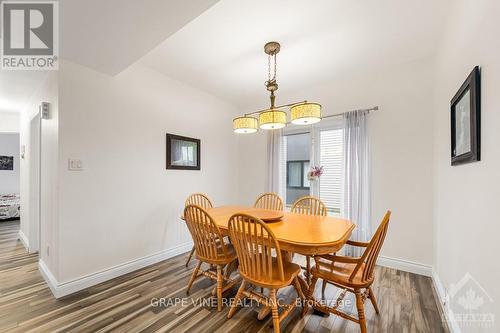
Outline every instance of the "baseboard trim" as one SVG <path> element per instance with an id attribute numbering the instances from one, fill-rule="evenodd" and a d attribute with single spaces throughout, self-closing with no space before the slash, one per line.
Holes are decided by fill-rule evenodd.
<path id="1" fill-rule="evenodd" d="M 27 251 L 29 252 L 29 240 L 26 236 L 22 231 L 23 230 L 19 230 L 18 235 L 19 239 Z"/>
<path id="2" fill-rule="evenodd" d="M 62 282 L 58 282 L 42 260 L 39 261 L 39 267 L 42 274 L 53 294 L 56 298 L 60 298 L 109 280 L 151 265 L 191 250 L 192 246 L 192 242 L 188 242 L 170 249 L 164 250 L 151 255 L 140 258 L 90 274 L 68 281 Z"/>
<path id="3" fill-rule="evenodd" d="M 425 276 L 431 277 L 433 272 L 432 266 L 400 259 L 383 256 L 379 256 L 377 263 L 378 265 L 403 271 Z"/>
<path id="4" fill-rule="evenodd" d="M 57 290 L 58 283 L 54 276 L 48 267 L 42 259 L 39 259 L 38 266 L 39 266 L 39 270 L 42 276 L 45 280 L 51 291 L 56 298 L 58 298 L 57 293 L 58 295 L 58 288 Z M 61 297 L 63 296 L 58 296 Z"/>
<path id="5" fill-rule="evenodd" d="M 452 310 L 448 305 L 448 299 L 446 291 L 436 271 L 433 268 L 432 272 L 432 276 L 431 276 L 435 292 L 437 297 L 437 301 L 441 315 L 443 316 L 446 321 L 450 333 L 461 333 L 461 329 L 458 324 L 454 319 L 454 315 Z"/>

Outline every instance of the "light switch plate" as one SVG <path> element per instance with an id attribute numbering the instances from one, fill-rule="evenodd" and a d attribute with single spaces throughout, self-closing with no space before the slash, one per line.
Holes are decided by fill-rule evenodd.
<path id="1" fill-rule="evenodd" d="M 50 104 L 47 102 L 42 102 L 41 107 L 41 118 L 44 119 L 50 119 Z"/>
<path id="2" fill-rule="evenodd" d="M 83 164 L 82 160 L 76 159 L 68 159 L 68 170 L 71 171 L 82 171 L 83 169 Z"/>

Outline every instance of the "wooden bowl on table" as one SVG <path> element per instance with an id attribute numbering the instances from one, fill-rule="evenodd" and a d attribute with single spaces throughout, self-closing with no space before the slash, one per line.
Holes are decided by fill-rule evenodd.
<path id="1" fill-rule="evenodd" d="M 265 209 L 257 208 L 251 208 L 253 209 L 249 209 L 246 213 L 253 216 L 257 217 L 263 221 L 267 223 L 270 223 L 277 222 L 281 221 L 284 215 L 283 211 L 278 211 Z"/>

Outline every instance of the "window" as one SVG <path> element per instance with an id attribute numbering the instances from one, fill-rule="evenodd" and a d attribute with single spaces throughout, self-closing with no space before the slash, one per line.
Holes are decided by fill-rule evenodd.
<path id="1" fill-rule="evenodd" d="M 286 177 L 282 181 L 286 183 L 285 202 L 289 207 L 300 197 L 311 195 L 318 197 L 324 202 L 330 215 L 342 215 L 343 199 L 343 133 L 342 124 L 338 120 L 325 121 L 318 125 L 313 126 L 311 132 L 296 133 L 299 129 L 291 127 L 284 137 L 284 154 L 281 167 Z M 312 166 L 323 166 L 323 173 L 319 180 L 309 181 L 308 172 Z"/>
<path id="2" fill-rule="evenodd" d="M 307 176 L 310 167 L 311 133 L 286 134 L 284 142 L 286 155 L 282 157 L 287 162 L 282 164 L 284 169 L 285 167 L 286 178 L 285 201 L 288 206 L 292 204 L 299 198 L 310 194 L 310 183 Z"/>
<path id="3" fill-rule="evenodd" d="M 287 188 L 309 189 L 309 182 L 307 174 L 308 174 L 310 162 L 308 161 L 287 161 Z"/>

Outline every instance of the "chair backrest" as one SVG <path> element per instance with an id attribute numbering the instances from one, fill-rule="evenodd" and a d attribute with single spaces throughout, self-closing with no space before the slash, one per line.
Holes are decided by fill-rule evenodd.
<path id="1" fill-rule="evenodd" d="M 257 208 L 267 209 L 274 210 L 282 211 L 283 209 L 283 202 L 282 200 L 277 194 L 273 193 L 264 193 L 258 197 L 254 204 L 254 207 Z"/>
<path id="2" fill-rule="evenodd" d="M 312 215 L 327 216 L 327 209 L 324 203 L 320 199 L 310 196 L 306 196 L 296 200 L 292 207 L 291 212 L 301 214 Z"/>
<path id="3" fill-rule="evenodd" d="M 223 236 L 217 225 L 212 218 L 202 207 L 195 205 L 189 205 L 185 207 L 184 214 L 184 218 L 192 237 L 196 251 L 197 256 L 206 260 L 215 260 L 220 259 L 221 256 L 227 256 L 228 250 L 223 240 Z"/>
<path id="4" fill-rule="evenodd" d="M 360 261 L 357 265 L 349 278 L 350 281 L 352 281 L 361 267 L 364 262 L 365 266 L 361 279 L 363 283 L 372 279 L 375 265 L 380 251 L 385 239 L 387 232 L 391 214 L 391 211 L 387 211 L 383 219 L 362 255 Z"/>
<path id="5" fill-rule="evenodd" d="M 192 194 L 187 198 L 185 202 L 185 206 L 192 205 L 196 205 L 201 207 L 205 209 L 211 208 L 213 207 L 212 203 L 209 198 L 205 194 L 201 193 L 195 193 L 193 194 Z"/>
<path id="6" fill-rule="evenodd" d="M 279 245 L 274 234 L 266 224 L 261 220 L 255 217 L 243 213 L 239 213 L 232 216 L 229 220 L 229 235 L 238 257 L 240 273 L 245 277 L 259 281 L 272 281 L 273 274 L 273 270 L 277 270 L 280 280 L 284 280 L 283 264 Z M 276 254 L 276 263 L 273 264 L 272 248 Z"/>

